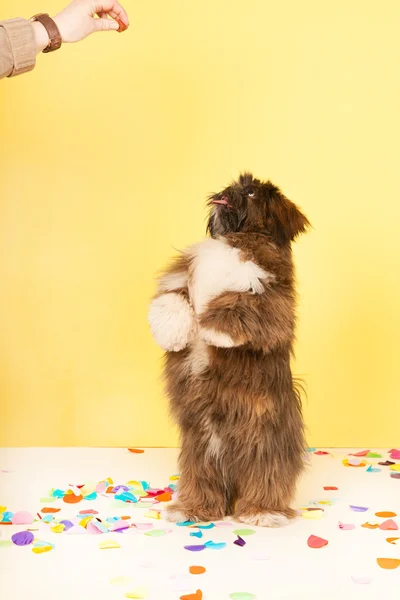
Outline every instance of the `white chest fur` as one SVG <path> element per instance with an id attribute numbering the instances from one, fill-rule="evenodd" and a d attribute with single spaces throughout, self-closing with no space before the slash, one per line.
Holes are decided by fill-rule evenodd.
<path id="1" fill-rule="evenodd" d="M 211 300 L 225 292 L 247 292 L 258 294 L 264 292 L 264 285 L 275 278 L 272 274 L 267 272 L 252 261 L 243 261 L 237 248 L 231 247 L 224 239 L 209 239 L 190 248 L 189 253 L 193 258 L 191 271 L 189 279 L 189 294 L 196 314 L 201 314 Z"/>

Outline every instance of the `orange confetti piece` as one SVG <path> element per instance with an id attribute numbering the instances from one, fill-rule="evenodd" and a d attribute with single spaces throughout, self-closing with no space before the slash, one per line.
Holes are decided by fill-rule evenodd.
<path id="1" fill-rule="evenodd" d="M 395 569 L 399 567 L 400 565 L 400 559 L 390 558 L 377 558 L 376 560 L 378 565 L 382 568 L 385 569 Z"/>
<path id="2" fill-rule="evenodd" d="M 70 503 L 72 504 L 80 502 L 82 499 L 83 501 L 83 497 L 82 495 L 76 496 L 75 494 L 71 493 L 72 494 L 67 494 L 63 497 L 63 501 L 66 503 Z"/>
<path id="3" fill-rule="evenodd" d="M 371 523 L 367 522 L 363 524 L 362 523 L 361 527 L 369 529 L 375 529 L 379 528 L 379 524 L 377 523 Z"/>
<path id="4" fill-rule="evenodd" d="M 132 448 L 128 448 L 128 451 L 132 453 L 141 454 L 139 453 L 144 453 L 144 450 L 142 449 Z"/>
<path id="5" fill-rule="evenodd" d="M 180 599 L 181 600 L 202 600 L 203 596 L 201 590 L 197 590 L 195 594 L 190 594 L 181 596 Z"/>
<path id="6" fill-rule="evenodd" d="M 398 537 L 390 537 L 385 539 L 389 543 L 394 544 L 392 545 L 397 545 L 397 540 L 400 540 L 400 538 Z"/>
<path id="7" fill-rule="evenodd" d="M 62 509 L 58 508 L 49 507 L 45 507 L 39 512 L 46 513 L 50 514 L 59 512 Z"/>
<path id="8" fill-rule="evenodd" d="M 380 512 L 376 512 L 375 514 L 377 517 L 386 518 L 396 517 L 398 515 L 394 512 L 388 511 L 382 511 Z"/>
<path id="9" fill-rule="evenodd" d="M 157 500 L 160 502 L 167 502 L 171 500 L 172 498 L 172 497 L 171 493 L 167 492 L 166 492 L 156 496 L 156 500 Z"/>
<path id="10" fill-rule="evenodd" d="M 189 572 L 192 574 L 202 574 L 206 572 L 206 568 L 201 566 L 190 566 L 189 568 Z"/>

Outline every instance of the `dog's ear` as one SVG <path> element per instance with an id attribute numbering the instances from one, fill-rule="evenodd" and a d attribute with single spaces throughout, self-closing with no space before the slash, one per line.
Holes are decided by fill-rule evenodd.
<path id="1" fill-rule="evenodd" d="M 268 231 L 277 243 L 281 245 L 287 244 L 294 240 L 298 235 L 305 232 L 310 225 L 309 221 L 297 206 L 282 194 L 280 190 L 274 186 L 271 187 L 266 207 L 267 213 L 267 227 Z"/>

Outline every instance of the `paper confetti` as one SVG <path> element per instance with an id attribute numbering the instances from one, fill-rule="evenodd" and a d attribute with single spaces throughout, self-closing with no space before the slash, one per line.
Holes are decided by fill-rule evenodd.
<path id="1" fill-rule="evenodd" d="M 69 493 L 71 494 L 67 494 L 63 497 L 63 501 L 66 503 L 70 504 L 74 504 L 79 502 L 84 499 L 83 498 L 82 495 L 76 495 L 73 493 Z"/>
<path id="2" fill-rule="evenodd" d="M 399 567 L 400 565 L 400 559 L 392 558 L 377 558 L 376 560 L 378 565 L 382 568 L 385 569 L 395 569 Z"/>
<path id="3" fill-rule="evenodd" d="M 350 454 L 350 456 L 361 457 L 367 456 L 370 452 L 369 448 L 368 450 L 360 451 L 356 453 Z"/>
<path id="4" fill-rule="evenodd" d="M 234 592 L 229 595 L 230 600 L 253 600 L 257 597 L 254 594 L 246 592 Z"/>
<path id="5" fill-rule="evenodd" d="M 53 549 L 53 545 L 48 544 L 44 545 L 32 546 L 32 552 L 36 554 L 39 554 L 48 552 L 52 550 Z"/>
<path id="6" fill-rule="evenodd" d="M 395 463 L 389 460 L 385 460 L 387 461 L 377 463 L 382 466 L 389 466 L 395 464 Z"/>
<path id="7" fill-rule="evenodd" d="M 238 536 L 237 537 L 237 538 L 233 543 L 238 546 L 242 547 L 246 545 L 246 543 L 244 539 L 242 537 Z"/>
<path id="8" fill-rule="evenodd" d="M 371 473 L 377 473 L 383 471 L 380 468 L 374 467 L 371 465 L 366 469 L 366 472 Z"/>
<path id="9" fill-rule="evenodd" d="M 379 529 L 384 530 L 398 530 L 398 526 L 396 522 L 394 520 L 390 519 L 386 520 L 379 526 Z"/>
<path id="10" fill-rule="evenodd" d="M 139 587 L 137 588 L 131 592 L 124 593 L 126 598 L 135 599 L 143 599 L 147 597 L 149 592 L 147 588 L 143 587 Z"/>
<path id="11" fill-rule="evenodd" d="M 185 549 L 189 551 L 196 552 L 202 551 L 207 547 L 204 545 L 185 545 L 184 548 Z"/>
<path id="12" fill-rule="evenodd" d="M 400 463 L 395 463 L 397 464 L 394 464 L 390 466 L 390 470 L 397 472 L 400 472 Z"/>
<path id="13" fill-rule="evenodd" d="M 325 455 L 329 455 L 331 453 L 324 451 L 316 451 L 315 450 L 314 455 L 321 456 Z"/>
<path id="14" fill-rule="evenodd" d="M 320 510 L 316 509 L 318 510 L 307 510 L 302 512 L 302 517 L 306 519 L 314 520 L 318 520 L 323 518 L 324 512 L 321 508 Z"/>
<path id="15" fill-rule="evenodd" d="M 161 537 L 167 534 L 166 530 L 160 530 L 154 529 L 146 532 L 145 533 L 146 536 L 155 537 Z"/>
<path id="16" fill-rule="evenodd" d="M 51 527 L 51 531 L 54 533 L 60 534 L 61 533 L 64 531 L 65 527 L 63 524 L 60 523 L 52 526 Z"/>
<path id="17" fill-rule="evenodd" d="M 338 490 L 338 487 L 332 486 L 324 486 L 323 489 L 327 491 L 333 491 Z"/>
<path id="18" fill-rule="evenodd" d="M 369 584 L 372 582 L 372 578 L 368 576 L 356 576 L 352 575 L 351 578 L 355 584 Z"/>
<path id="19" fill-rule="evenodd" d="M 99 548 L 102 549 L 109 549 L 120 548 L 121 546 L 116 542 L 112 540 L 106 540 L 99 543 Z"/>
<path id="20" fill-rule="evenodd" d="M 390 452 L 390 458 L 393 459 L 400 459 L 400 450 L 398 449 L 392 449 Z"/>
<path id="21" fill-rule="evenodd" d="M 16 513 L 12 517 L 11 521 L 13 525 L 19 525 L 32 524 L 34 521 L 34 519 L 30 512 L 24 511 L 20 511 Z"/>
<path id="22" fill-rule="evenodd" d="M 382 511 L 374 513 L 376 514 L 374 515 L 381 518 L 389 518 L 396 517 L 397 515 L 397 513 L 390 511 Z"/>
<path id="23" fill-rule="evenodd" d="M 59 508 L 47 507 L 43 507 L 40 512 L 44 514 L 49 514 L 56 513 L 60 512 L 61 509 Z"/>
<path id="24" fill-rule="evenodd" d="M 400 473 L 395 472 L 390 474 L 391 477 L 396 479 L 400 479 Z"/>
<path id="25" fill-rule="evenodd" d="M 318 537 L 319 536 L 310 535 L 307 541 L 307 545 L 311 548 L 318 549 L 328 545 L 328 541 L 322 538 Z"/>
<path id="26" fill-rule="evenodd" d="M 379 524 L 377 523 L 371 523 L 367 522 L 363 524 L 362 523 L 361 527 L 369 529 L 377 529 L 379 528 Z"/>
<path id="27" fill-rule="evenodd" d="M 4 548 L 12 546 L 12 541 L 10 540 L 0 540 L 0 548 Z"/>
<path id="28" fill-rule="evenodd" d="M 203 536 L 203 534 L 201 530 L 200 530 L 196 532 L 190 532 L 189 536 L 190 535 L 192 537 L 202 538 Z"/>
<path id="29" fill-rule="evenodd" d="M 249 529 L 237 529 L 233 531 L 234 534 L 241 537 L 246 536 L 254 535 L 256 532 L 255 530 Z"/>
<path id="30" fill-rule="evenodd" d="M 34 534 L 28 531 L 23 531 L 21 532 L 15 533 L 11 538 L 12 542 L 16 545 L 19 546 L 23 546 L 28 545 L 32 543 L 34 539 Z"/>
<path id="31" fill-rule="evenodd" d="M 139 454 L 144 453 L 144 450 L 142 449 L 132 448 L 128 448 L 128 451 L 132 453 Z"/>
<path id="32" fill-rule="evenodd" d="M 388 537 L 390 538 L 386 538 L 386 541 L 391 544 L 395 545 L 399 545 L 398 543 L 400 540 L 400 538 L 398 537 Z"/>
<path id="33" fill-rule="evenodd" d="M 203 596 L 201 590 L 197 590 L 195 594 L 191 594 L 182 596 L 180 596 L 180 600 L 202 600 Z"/>
<path id="34" fill-rule="evenodd" d="M 206 568 L 202 566 L 190 566 L 189 568 L 189 572 L 192 574 L 196 574 L 196 575 L 205 573 L 206 572 Z"/>
<path id="35" fill-rule="evenodd" d="M 355 525 L 353 524 L 343 524 L 343 523 L 339 521 L 338 523 L 339 529 L 344 530 L 351 530 L 355 529 Z"/>
<path id="36" fill-rule="evenodd" d="M 85 528 L 80 525 L 74 525 L 74 526 L 68 529 L 67 533 L 68 535 L 83 534 L 87 534 L 88 532 Z"/>
<path id="37" fill-rule="evenodd" d="M 369 510 L 367 507 L 358 506 L 352 505 L 350 505 L 350 509 L 355 512 L 365 512 Z"/>
<path id="38" fill-rule="evenodd" d="M 220 550 L 224 549 L 227 545 L 226 542 L 224 542 L 216 543 L 212 541 L 208 541 L 204 543 L 205 547 L 214 550 Z"/>
<path id="39" fill-rule="evenodd" d="M 366 455 L 366 458 L 382 458 L 382 455 L 378 453 L 370 452 Z"/>
<path id="40" fill-rule="evenodd" d="M 351 457 L 342 461 L 343 465 L 347 467 L 365 467 L 367 463 L 365 460 L 362 460 L 356 457 Z"/>

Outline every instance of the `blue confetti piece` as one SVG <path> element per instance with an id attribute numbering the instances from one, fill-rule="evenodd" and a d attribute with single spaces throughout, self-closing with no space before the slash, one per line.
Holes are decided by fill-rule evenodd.
<path id="1" fill-rule="evenodd" d="M 51 495 L 56 498 L 63 498 L 65 496 L 65 492 L 64 491 L 60 489 L 55 489 Z"/>
<path id="2" fill-rule="evenodd" d="M 215 527 L 214 523 L 211 523 L 207 525 L 198 525 L 198 528 L 201 529 L 207 530 L 211 529 Z"/>
<path id="3" fill-rule="evenodd" d="M 7 511 L 3 513 L 2 523 L 3 522 L 7 522 L 11 521 L 14 514 L 14 513 L 10 511 Z"/>
<path id="4" fill-rule="evenodd" d="M 149 489 L 150 486 L 148 482 L 144 481 L 139 481 L 139 482 L 142 486 L 143 490 L 145 490 Z"/>
<path id="5" fill-rule="evenodd" d="M 307 452 L 315 452 L 317 449 L 313 447 L 309 447 L 311 448 L 307 448 L 306 451 Z"/>
<path id="6" fill-rule="evenodd" d="M 138 500 L 137 499 L 134 495 L 129 492 L 124 492 L 117 495 L 116 499 L 121 500 L 125 502 L 130 502 L 137 503 Z"/>
<path id="7" fill-rule="evenodd" d="M 215 550 L 221 550 L 225 548 L 227 544 L 225 543 L 227 542 L 215 543 L 211 541 L 209 541 L 204 544 L 206 547 L 207 548 Z"/>
<path id="8" fill-rule="evenodd" d="M 90 500 L 88 501 L 96 500 L 97 496 L 97 494 L 96 492 L 92 492 L 92 493 L 86 496 L 84 496 L 84 500 Z"/>
<path id="9" fill-rule="evenodd" d="M 55 517 L 51 514 L 46 514 L 48 515 L 45 515 L 42 519 L 43 522 L 48 523 L 52 522 L 54 518 Z"/>
<path id="10" fill-rule="evenodd" d="M 187 527 L 196 523 L 194 522 L 189 521 L 186 521 L 182 522 L 177 522 L 176 525 L 182 527 Z"/>
<path id="11" fill-rule="evenodd" d="M 33 543 L 33 546 L 36 547 L 42 547 L 51 546 L 54 550 L 55 546 L 55 545 L 50 542 L 35 539 Z"/>
<path id="12" fill-rule="evenodd" d="M 192 537 L 202 538 L 203 536 L 203 535 L 202 531 L 197 531 L 199 532 L 191 532 L 190 535 Z"/>
<path id="13" fill-rule="evenodd" d="M 372 467 L 372 465 L 370 465 L 366 470 L 366 472 L 374 473 L 381 472 L 381 469 L 380 468 Z"/>

